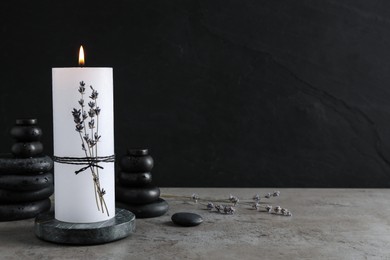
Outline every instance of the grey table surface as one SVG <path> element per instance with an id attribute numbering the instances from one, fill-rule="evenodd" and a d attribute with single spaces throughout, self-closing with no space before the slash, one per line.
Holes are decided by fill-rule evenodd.
<path id="1" fill-rule="evenodd" d="M 149 219 L 137 219 L 136 233 L 125 239 L 106 244 L 93 246 L 70 246 L 53 244 L 39 240 L 33 233 L 34 219 L 9 222 L 0 222 L 0 259 L 205 259 L 390 259 L 390 190 L 384 189 L 280 189 L 281 195 L 262 202 L 271 205 L 278 205 L 288 208 L 293 214 L 292 218 L 254 210 L 248 205 L 241 203 L 246 199 L 251 199 L 256 193 L 262 195 L 275 189 L 213 188 L 162 188 L 162 194 L 189 197 L 195 192 L 202 198 L 225 199 L 231 194 L 238 196 L 241 200 L 234 215 L 227 215 L 205 210 L 203 205 L 195 203 L 189 199 L 175 198 L 167 198 L 171 208 L 165 216 Z M 173 225 L 170 219 L 173 214 L 181 211 L 199 213 L 205 220 L 200 226 L 186 228 Z"/>

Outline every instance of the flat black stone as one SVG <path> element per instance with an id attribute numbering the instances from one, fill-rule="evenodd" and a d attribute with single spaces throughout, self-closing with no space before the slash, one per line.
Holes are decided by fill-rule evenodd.
<path id="1" fill-rule="evenodd" d="M 51 205 L 50 199 L 44 199 L 44 200 L 29 202 L 13 204 L 1 205 L 0 203 L 0 221 L 11 221 L 16 220 L 27 219 L 32 218 L 43 212 L 47 211 L 50 209 Z"/>
<path id="2" fill-rule="evenodd" d="M 53 162 L 51 158 L 47 156 L 34 157 L 28 158 L 16 158 L 11 154 L 0 154 L 0 174 L 14 174 L 19 173 L 23 174 L 36 173 L 49 172 L 53 167 Z"/>
<path id="3" fill-rule="evenodd" d="M 55 219 L 53 211 L 41 214 L 35 219 L 35 235 L 39 238 L 46 241 L 62 244 L 87 245 L 101 244 L 110 242 L 125 238 L 126 237 L 135 232 L 135 215 L 127 210 L 116 208 L 116 216 L 106 221 L 91 223 L 73 223 L 63 222 Z"/>
<path id="4" fill-rule="evenodd" d="M 132 156 L 126 155 L 121 157 L 119 163 L 122 170 L 122 171 L 132 173 L 136 173 L 149 172 L 153 169 L 154 163 L 153 159 L 150 155 L 140 156 Z"/>
<path id="5" fill-rule="evenodd" d="M 11 151 L 15 157 L 21 158 L 25 158 L 34 157 L 42 154 L 43 150 L 43 146 L 41 142 L 20 142 L 13 144 L 11 148 Z"/>
<path id="6" fill-rule="evenodd" d="M 120 202 L 116 203 L 118 207 L 124 208 L 129 210 L 135 214 L 137 218 L 151 218 L 158 217 L 163 215 L 169 210 L 169 206 L 167 202 L 160 198 L 157 201 L 147 204 L 140 205 L 136 204 L 127 204 Z"/>
<path id="7" fill-rule="evenodd" d="M 126 203 L 131 204 L 145 204 L 157 201 L 160 195 L 160 190 L 159 188 L 154 186 L 138 187 L 130 187 L 116 186 L 116 200 Z"/>
<path id="8" fill-rule="evenodd" d="M 127 152 L 128 155 L 133 156 L 143 156 L 148 155 L 149 152 L 148 149 L 128 149 Z"/>
<path id="9" fill-rule="evenodd" d="M 42 130 L 38 126 L 32 125 L 17 125 L 12 128 L 11 127 L 10 133 L 12 137 L 20 142 L 24 142 L 39 141 L 42 135 Z"/>
<path id="10" fill-rule="evenodd" d="M 26 125 L 35 125 L 39 122 L 38 121 L 37 119 L 27 118 L 29 119 L 16 119 L 16 125 L 21 125 L 19 126 Z"/>
<path id="11" fill-rule="evenodd" d="M 38 190 L 30 191 L 14 191 L 10 190 L 0 189 L 0 204 L 10 204 L 22 202 L 29 202 L 33 201 L 42 200 L 48 198 L 53 194 L 54 190 L 54 186 L 52 183 L 49 187 Z"/>
<path id="12" fill-rule="evenodd" d="M 203 218 L 199 215 L 194 213 L 182 212 L 178 212 L 180 213 L 175 213 L 171 218 L 174 224 L 186 227 L 196 226 L 202 223 L 203 222 Z"/>
<path id="13" fill-rule="evenodd" d="M 119 172 L 118 177 L 119 182 L 124 186 L 134 187 L 135 186 L 144 186 L 151 183 L 152 181 L 152 174 L 148 172 L 142 173 L 135 173 Z"/>
<path id="14" fill-rule="evenodd" d="M 19 191 L 28 191 L 37 190 L 49 187 L 53 185 L 53 173 L 49 172 L 36 175 L 24 175 L 20 174 L 8 175 L 0 175 L 0 189 L 12 190 Z"/>

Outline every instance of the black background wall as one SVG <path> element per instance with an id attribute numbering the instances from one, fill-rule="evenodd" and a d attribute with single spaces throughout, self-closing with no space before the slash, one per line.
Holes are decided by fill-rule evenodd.
<path id="1" fill-rule="evenodd" d="M 373 0 L 275 1 L 191 1 L 187 0 L 167 1 L 97 1 L 93 2 L 4 0 L 0 2 L 0 63 L 0 101 L 1 151 L 9 151 L 12 141 L 8 133 L 16 118 L 37 117 L 45 133 L 43 140 L 47 154 L 52 154 L 51 67 L 77 66 L 77 54 L 80 43 L 85 46 L 87 66 L 110 66 L 114 68 L 116 153 L 122 156 L 128 147 L 149 147 L 155 159 L 154 180 L 161 186 L 352 187 L 390 187 L 390 2 Z"/>

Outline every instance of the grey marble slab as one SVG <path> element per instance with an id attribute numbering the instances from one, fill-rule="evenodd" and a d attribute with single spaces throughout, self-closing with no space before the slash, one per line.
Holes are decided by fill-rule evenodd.
<path id="1" fill-rule="evenodd" d="M 34 229 L 36 236 L 46 241 L 63 244 L 86 245 L 93 245 L 106 243 L 122 239 L 135 232 L 136 223 L 135 220 L 135 215 L 127 210 L 117 208 L 115 216 L 109 220 L 93 223 L 69 223 L 60 221 L 54 218 L 54 213 L 53 211 L 40 214 L 35 220 L 35 229 Z"/>
<path id="2" fill-rule="evenodd" d="M 171 207 L 168 213 L 158 218 L 144 219 L 137 219 L 137 231 L 127 238 L 111 243 L 95 246 L 64 246 L 46 242 L 34 237 L 34 220 L 26 220 L 0 223 L 0 247 L 1 257 L 5 259 L 206 259 L 387 259 L 390 255 L 390 208 L 388 207 L 390 199 L 390 190 L 384 189 L 280 189 L 280 196 L 264 202 L 274 206 L 279 205 L 288 209 L 293 213 L 293 217 L 286 217 L 255 210 L 243 203 L 246 198 L 250 199 L 257 193 L 262 195 L 275 189 L 188 188 L 161 188 L 162 197 L 166 199 Z M 225 199 L 231 194 L 239 197 L 241 204 L 237 207 L 235 215 L 227 215 L 206 211 L 202 204 L 194 204 L 191 200 L 175 199 L 165 195 L 190 196 L 196 192 L 201 197 Z M 170 218 L 175 212 L 195 212 L 202 216 L 205 222 L 195 227 L 180 227 L 173 224 Z"/>

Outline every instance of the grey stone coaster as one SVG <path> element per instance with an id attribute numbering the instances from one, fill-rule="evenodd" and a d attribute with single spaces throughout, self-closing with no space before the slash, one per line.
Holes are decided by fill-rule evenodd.
<path id="1" fill-rule="evenodd" d="M 135 232 L 135 215 L 127 210 L 117 208 L 115 217 L 109 220 L 95 223 L 73 223 L 63 222 L 55 219 L 53 211 L 41 214 L 35 219 L 35 235 L 39 238 L 46 241 L 62 244 L 85 245 L 103 244 L 124 238 Z"/>

